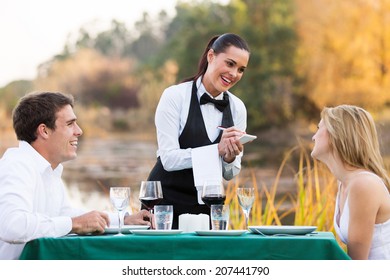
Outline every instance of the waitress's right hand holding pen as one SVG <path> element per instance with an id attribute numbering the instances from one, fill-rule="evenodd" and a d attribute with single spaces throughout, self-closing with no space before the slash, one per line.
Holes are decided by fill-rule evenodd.
<path id="1" fill-rule="evenodd" d="M 220 141 L 218 145 L 218 147 L 219 155 L 222 156 L 224 161 L 228 163 L 230 163 L 234 161 L 236 157 L 237 156 L 241 153 L 243 149 L 243 145 L 240 143 L 239 138 L 246 133 L 234 127 L 225 128 L 220 126 L 217 128 L 223 130 L 223 133 Z"/>

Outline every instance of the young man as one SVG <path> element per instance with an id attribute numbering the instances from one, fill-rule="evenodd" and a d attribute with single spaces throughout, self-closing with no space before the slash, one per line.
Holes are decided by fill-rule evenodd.
<path id="1" fill-rule="evenodd" d="M 77 154 L 78 139 L 82 134 L 82 129 L 78 126 L 76 116 L 73 110 L 74 98 L 61 93 L 49 92 L 30 93 L 20 100 L 13 113 L 13 125 L 20 147 L 7 149 L 0 161 L 0 259 L 18 259 L 26 242 L 42 237 L 56 237 L 63 236 L 69 233 L 84 234 L 90 233 L 101 234 L 110 223 L 110 218 L 107 213 L 96 211 L 87 212 L 71 207 L 67 198 L 65 188 L 61 178 L 63 167 L 61 163 L 76 158 Z M 126 215 L 124 224 L 149 224 L 146 220 L 150 219 L 150 213 L 144 210 L 133 215 Z M 113 224 L 118 219 L 113 219 Z"/>

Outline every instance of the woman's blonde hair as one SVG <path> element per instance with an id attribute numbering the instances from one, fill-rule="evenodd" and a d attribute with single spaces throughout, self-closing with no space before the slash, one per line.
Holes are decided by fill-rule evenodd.
<path id="1" fill-rule="evenodd" d="M 381 155 L 380 150 L 377 132 L 373 118 L 367 111 L 359 107 L 351 105 L 342 105 L 332 108 L 325 107 L 321 114 L 322 119 L 329 133 L 330 148 L 334 151 L 337 152 L 344 164 L 354 167 L 369 170 L 381 177 L 388 188 L 390 188 L 390 179 L 384 166 L 383 159 Z"/>

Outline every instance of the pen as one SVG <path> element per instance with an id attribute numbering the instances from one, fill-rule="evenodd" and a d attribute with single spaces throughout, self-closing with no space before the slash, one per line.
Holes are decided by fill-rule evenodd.
<path id="1" fill-rule="evenodd" d="M 217 128 L 223 131 L 227 129 L 227 128 L 222 126 L 218 126 Z M 243 132 L 241 133 L 246 134 L 246 132 Z"/>

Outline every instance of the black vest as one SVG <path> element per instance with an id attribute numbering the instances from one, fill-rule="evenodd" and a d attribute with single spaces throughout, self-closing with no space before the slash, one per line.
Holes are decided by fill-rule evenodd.
<path id="1" fill-rule="evenodd" d="M 174 219 L 172 228 L 177 228 L 178 222 L 178 216 L 184 213 L 198 214 L 201 213 L 209 214 L 211 210 L 205 205 L 199 205 L 197 199 L 197 191 L 194 185 L 193 168 L 169 172 L 164 169 L 162 164 L 160 158 L 157 158 L 157 162 L 149 175 L 148 180 L 161 181 L 163 193 L 163 201 L 159 204 L 166 204 L 173 205 L 174 213 Z M 196 81 L 193 81 L 190 106 L 186 124 L 179 138 L 180 149 L 195 148 L 209 145 L 219 143 L 222 135 L 222 130 L 214 143 L 210 141 L 206 130 L 197 95 Z M 230 107 L 230 104 L 223 112 L 223 116 L 221 125 L 225 127 L 229 127 L 234 125 Z M 229 98 L 225 91 L 224 99 Z"/>

